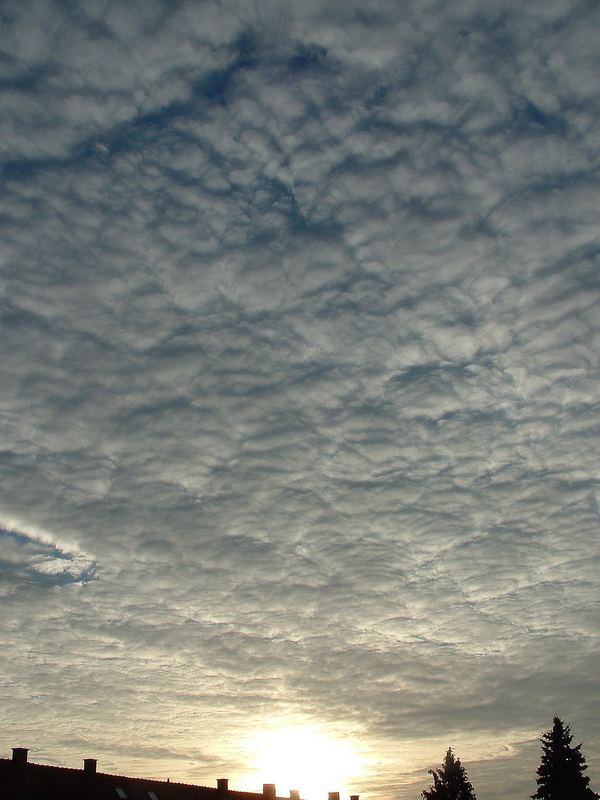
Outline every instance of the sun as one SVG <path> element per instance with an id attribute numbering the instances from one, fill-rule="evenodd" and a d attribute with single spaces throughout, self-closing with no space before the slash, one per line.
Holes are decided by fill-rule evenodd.
<path id="1" fill-rule="evenodd" d="M 358 793 L 358 788 L 349 782 L 360 773 L 361 759 L 356 749 L 350 741 L 333 734 L 319 724 L 282 724 L 255 733 L 244 743 L 252 771 L 260 774 L 264 783 L 275 783 L 278 796 L 287 796 L 290 789 L 297 789 L 305 800 L 327 800 L 328 791 L 340 791 L 340 800 L 345 800 L 351 792 Z"/>

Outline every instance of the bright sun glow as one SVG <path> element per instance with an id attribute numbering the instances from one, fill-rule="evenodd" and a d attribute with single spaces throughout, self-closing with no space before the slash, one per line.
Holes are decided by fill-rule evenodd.
<path id="1" fill-rule="evenodd" d="M 262 776 L 262 782 L 275 783 L 278 796 L 287 796 L 290 789 L 298 789 L 302 798 L 310 800 L 327 800 L 328 791 L 340 791 L 340 800 L 347 800 L 349 793 L 359 793 L 360 787 L 350 785 L 352 778 L 360 774 L 361 758 L 350 742 L 329 733 L 321 726 L 310 724 L 277 726 L 254 734 L 245 744 L 252 769 Z"/>

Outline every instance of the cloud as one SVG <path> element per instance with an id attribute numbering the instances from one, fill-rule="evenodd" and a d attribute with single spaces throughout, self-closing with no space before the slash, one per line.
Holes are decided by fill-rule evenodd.
<path id="1" fill-rule="evenodd" d="M 0 537 L 2 544 L 2 557 L 0 561 L 0 569 L 3 573 L 3 581 L 7 588 L 17 588 L 22 582 L 37 583 L 44 585 L 63 585 L 73 582 L 87 582 L 93 578 L 96 566 L 93 561 L 81 554 L 68 552 L 54 544 L 44 543 L 21 532 L 17 532 L 0 527 Z"/>
<path id="2" fill-rule="evenodd" d="M 450 743 L 463 749 L 491 799 L 520 792 L 533 768 L 530 744 L 554 712 L 564 714 L 581 738 L 595 774 L 599 736 L 596 711 L 598 486 L 595 441 L 598 414 L 597 57 L 591 34 L 598 11 L 590 4 L 423 3 L 328 6 L 312 1 L 293 11 L 268 4 L 80 4 L 76 12 L 61 3 L 7 4 L 3 69 L 2 320 L 2 569 L 7 730 L 47 756 L 69 764 L 82 754 L 72 729 L 120 770 L 207 781 L 206 770 L 222 765 L 248 783 L 239 763 L 247 730 L 279 715 L 311 718 L 351 735 L 385 760 L 362 779 L 366 793 L 409 797 Z"/>

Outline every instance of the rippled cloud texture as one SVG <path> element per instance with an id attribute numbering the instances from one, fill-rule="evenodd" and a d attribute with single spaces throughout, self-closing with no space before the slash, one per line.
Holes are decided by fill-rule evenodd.
<path id="1" fill-rule="evenodd" d="M 0 553 L 4 749 L 29 745 L 33 757 L 76 766 L 82 756 L 98 756 L 101 768 L 211 783 L 218 773 L 243 776 L 243 737 L 275 719 L 309 720 L 351 738 L 376 762 L 349 787 L 375 798 L 416 798 L 449 744 L 457 749 L 482 800 L 503 800 L 533 793 L 539 748 L 535 738 L 559 712 L 583 741 L 594 788 L 600 784 L 598 702 L 600 248 L 598 234 L 600 142 L 598 4 L 573 0 L 401 2 L 32 2 L 2 2 L 0 259 L 3 325 Z"/>

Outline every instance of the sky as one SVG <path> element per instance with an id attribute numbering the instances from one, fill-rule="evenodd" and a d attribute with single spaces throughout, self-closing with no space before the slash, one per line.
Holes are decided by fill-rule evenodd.
<path id="1" fill-rule="evenodd" d="M 591 787 L 600 790 L 599 612 L 600 94 L 599 5 L 591 0 L 436 0 L 336 2 L 4 0 L 0 8 L 0 285 L 2 313 L 0 499 L 1 754 L 24 745 L 33 761 L 79 767 L 83 757 L 97 757 L 101 771 L 203 783 L 228 775 L 230 786 L 260 791 L 263 781 L 317 800 L 336 789 L 372 800 L 417 799 L 450 745 L 462 760 L 480 800 L 511 800 L 534 793 L 540 736 L 557 713 L 570 724 L 590 766 Z"/>

